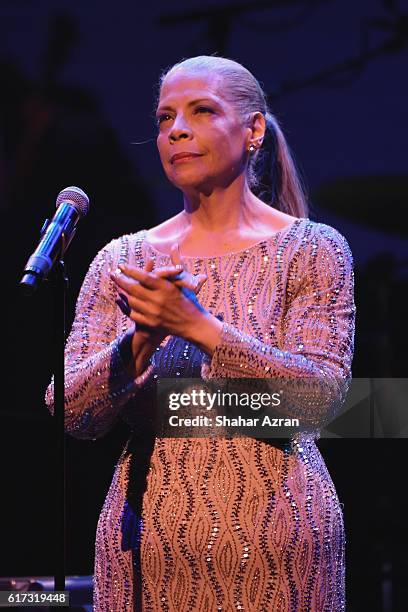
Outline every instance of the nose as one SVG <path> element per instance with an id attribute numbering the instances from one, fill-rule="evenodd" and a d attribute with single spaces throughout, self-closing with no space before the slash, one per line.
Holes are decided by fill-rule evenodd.
<path id="1" fill-rule="evenodd" d="M 183 118 L 179 116 L 174 121 L 171 129 L 169 133 L 169 139 L 171 144 L 183 139 L 187 140 L 192 138 L 192 134 L 191 130 L 188 125 Z"/>

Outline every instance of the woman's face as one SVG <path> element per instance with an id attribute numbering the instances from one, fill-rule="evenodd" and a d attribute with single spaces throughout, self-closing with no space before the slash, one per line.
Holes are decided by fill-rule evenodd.
<path id="1" fill-rule="evenodd" d="M 189 72 L 179 68 L 166 77 L 162 86 L 157 111 L 157 118 L 159 129 L 157 143 L 162 165 L 169 180 L 186 193 L 193 191 L 201 191 L 209 193 L 215 188 L 226 187 L 239 175 L 245 172 L 248 145 L 251 134 L 250 128 L 244 125 L 234 108 L 224 98 L 222 92 L 222 78 L 210 72 Z"/>

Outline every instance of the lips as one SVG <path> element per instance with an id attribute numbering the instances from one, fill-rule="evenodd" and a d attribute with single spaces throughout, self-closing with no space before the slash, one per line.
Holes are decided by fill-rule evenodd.
<path id="1" fill-rule="evenodd" d="M 197 153 L 191 152 L 181 152 L 172 156 L 170 160 L 171 164 L 178 161 L 179 160 L 186 160 L 194 158 L 199 157 L 202 155 Z"/>

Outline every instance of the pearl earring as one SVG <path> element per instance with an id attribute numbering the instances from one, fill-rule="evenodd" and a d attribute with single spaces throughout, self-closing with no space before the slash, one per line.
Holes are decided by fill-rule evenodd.
<path id="1" fill-rule="evenodd" d="M 252 142 L 249 146 L 249 152 L 252 153 L 256 150 L 256 147 Z"/>

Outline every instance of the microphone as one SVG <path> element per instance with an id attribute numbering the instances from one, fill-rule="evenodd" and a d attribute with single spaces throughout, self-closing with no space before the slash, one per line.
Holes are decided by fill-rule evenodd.
<path id="1" fill-rule="evenodd" d="M 29 259 L 24 269 L 24 274 L 19 284 L 25 294 L 31 295 L 48 275 L 56 262 L 62 258 L 69 245 L 74 237 L 78 220 L 86 215 L 89 209 L 89 198 L 79 187 L 71 186 L 62 190 L 58 195 L 56 203 L 57 210 L 50 223 L 47 218 L 42 231 L 40 241 L 36 249 Z"/>

